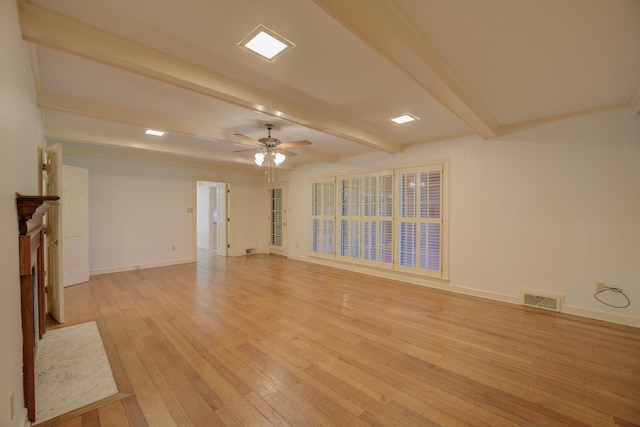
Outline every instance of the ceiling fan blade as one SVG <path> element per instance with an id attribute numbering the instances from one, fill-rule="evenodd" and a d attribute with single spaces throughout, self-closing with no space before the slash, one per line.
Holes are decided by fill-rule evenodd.
<path id="1" fill-rule="evenodd" d="M 252 143 L 252 144 L 262 146 L 263 144 L 259 141 L 245 135 L 244 134 L 234 133 L 233 135 L 238 137 L 242 139 L 247 142 Z"/>
<path id="2" fill-rule="evenodd" d="M 297 156 L 297 154 L 293 152 L 279 148 L 283 145 L 281 144 L 277 149 L 277 151 L 281 152 L 281 153 L 286 155 L 288 157 L 292 157 Z"/>
<path id="3" fill-rule="evenodd" d="M 261 149 L 258 147 L 254 148 L 250 148 L 239 150 L 235 150 L 232 152 L 242 152 L 251 151 L 255 151 Z"/>
<path id="4" fill-rule="evenodd" d="M 279 147 L 283 147 L 283 148 L 300 146 L 309 145 L 311 144 L 311 142 L 306 140 L 302 140 L 300 141 L 296 141 L 283 143 L 279 144 Z"/>

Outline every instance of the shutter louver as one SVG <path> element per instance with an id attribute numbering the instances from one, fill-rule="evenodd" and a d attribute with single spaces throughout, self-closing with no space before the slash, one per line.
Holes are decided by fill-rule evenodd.
<path id="1" fill-rule="evenodd" d="M 332 258 L 335 252 L 334 237 L 334 226 L 335 220 L 334 216 L 335 198 L 335 181 L 332 179 L 313 183 L 312 182 L 311 187 L 312 204 L 311 209 L 311 252 L 316 255 L 324 256 Z"/>
<path id="2" fill-rule="evenodd" d="M 440 274 L 441 268 L 441 237 L 442 169 L 438 166 L 403 170 L 398 173 L 399 191 L 399 197 L 397 201 L 399 206 L 398 243 L 398 263 L 400 267 L 411 269 L 417 268 L 422 271 L 435 273 L 436 276 Z"/>

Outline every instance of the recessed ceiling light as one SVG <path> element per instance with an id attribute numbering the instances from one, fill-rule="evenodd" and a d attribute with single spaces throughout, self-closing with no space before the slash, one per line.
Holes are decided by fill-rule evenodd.
<path id="1" fill-rule="evenodd" d="M 155 130 L 151 129 L 147 129 L 144 134 L 156 136 L 160 137 L 165 135 L 167 133 L 164 131 Z"/>
<path id="2" fill-rule="evenodd" d="M 392 121 L 397 124 L 403 124 L 411 122 L 419 119 L 419 118 L 415 116 L 408 113 L 407 113 L 400 116 L 393 118 L 389 119 Z"/>
<path id="3" fill-rule="evenodd" d="M 276 56 L 284 50 L 294 47 L 295 45 L 263 25 L 259 25 L 244 39 L 238 44 L 260 55 L 265 59 L 269 61 L 274 61 Z"/>

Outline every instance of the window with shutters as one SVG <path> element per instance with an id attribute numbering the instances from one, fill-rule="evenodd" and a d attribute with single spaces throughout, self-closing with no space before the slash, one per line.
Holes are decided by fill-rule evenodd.
<path id="1" fill-rule="evenodd" d="M 397 190 L 398 194 L 397 201 L 398 212 L 396 221 L 397 233 L 396 261 L 398 270 L 413 272 L 417 270 L 436 277 L 440 277 L 442 270 L 442 255 L 441 251 L 443 234 L 442 201 L 442 168 L 440 164 L 435 166 L 396 170 Z"/>
<path id="2" fill-rule="evenodd" d="M 393 175 L 392 171 L 385 171 L 364 175 L 337 177 L 338 193 L 338 259 L 348 261 L 385 268 L 392 268 L 393 264 L 392 250 L 392 233 L 393 211 L 392 207 Z"/>
<path id="3" fill-rule="evenodd" d="M 322 180 L 313 182 L 311 189 L 312 198 L 311 209 L 311 251 L 314 255 L 334 258 L 335 250 L 334 238 L 335 222 L 335 178 Z"/>
<path id="4" fill-rule="evenodd" d="M 447 238 L 445 224 L 447 208 L 447 190 L 445 185 L 447 162 L 439 162 L 431 165 L 354 175 L 342 176 L 312 182 L 312 254 L 360 264 L 446 279 L 448 274 L 446 250 Z"/>
<path id="5" fill-rule="evenodd" d="M 270 248 L 275 249 L 284 249 L 284 221 L 283 194 L 284 190 L 282 186 L 274 185 L 269 188 L 269 192 L 271 201 L 270 214 L 271 231 L 270 242 Z"/>

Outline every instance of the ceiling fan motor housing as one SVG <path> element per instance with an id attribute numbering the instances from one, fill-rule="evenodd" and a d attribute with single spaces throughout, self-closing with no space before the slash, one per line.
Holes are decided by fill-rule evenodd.
<path id="1" fill-rule="evenodd" d="M 260 138 L 258 141 L 262 143 L 267 147 L 275 148 L 276 146 L 280 144 L 280 140 L 276 138 L 268 137 L 266 138 Z"/>

